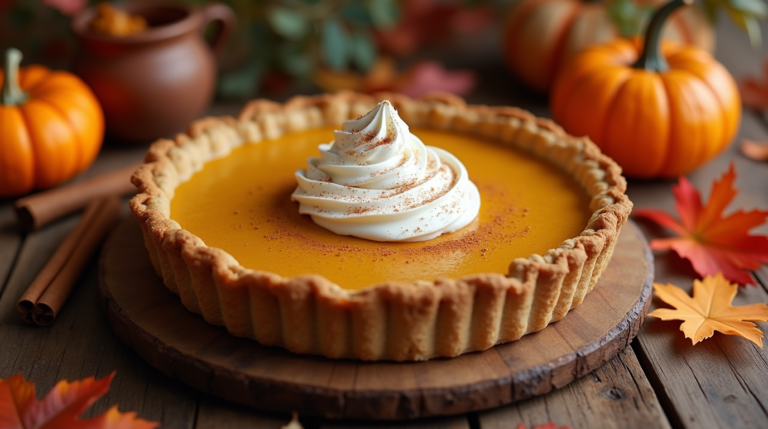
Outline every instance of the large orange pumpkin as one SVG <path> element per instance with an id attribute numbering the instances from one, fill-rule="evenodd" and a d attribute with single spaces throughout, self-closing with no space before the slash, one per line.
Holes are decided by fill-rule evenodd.
<path id="1" fill-rule="evenodd" d="M 5 54 L 4 72 L 0 72 L 2 87 L 0 95 L 0 197 L 14 197 L 28 193 L 35 189 L 50 188 L 72 177 L 90 165 L 96 156 L 102 144 L 104 129 L 103 113 L 94 95 L 82 81 L 71 73 L 60 71 L 53 71 L 38 65 L 32 65 L 20 70 L 21 54 L 17 49 L 9 49 Z"/>
<path id="2" fill-rule="evenodd" d="M 660 29 L 668 15 L 677 8 L 693 0 L 673 0 L 656 12 L 648 28 L 645 40 L 619 40 L 584 51 L 565 67 L 555 82 L 550 100 L 553 117 L 571 134 L 588 136 L 609 156 L 617 161 L 628 176 L 645 178 L 678 176 L 698 167 L 728 146 L 737 130 L 741 114 L 741 101 L 735 82 L 726 69 L 705 50 L 666 42 L 660 50 Z"/>
<path id="3" fill-rule="evenodd" d="M 527 85 L 540 92 L 548 91 L 554 78 L 561 67 L 576 54 L 588 47 L 609 42 L 620 37 L 619 31 L 611 19 L 605 2 L 600 0 L 521 0 L 512 10 L 507 22 L 504 38 L 504 55 L 511 70 Z M 712 51 L 714 44 L 714 34 L 706 18 L 698 8 L 690 8 L 674 15 L 664 33 L 665 38 L 700 47 Z M 655 6 L 664 2 L 664 0 L 634 0 L 639 4 L 649 4 Z"/>

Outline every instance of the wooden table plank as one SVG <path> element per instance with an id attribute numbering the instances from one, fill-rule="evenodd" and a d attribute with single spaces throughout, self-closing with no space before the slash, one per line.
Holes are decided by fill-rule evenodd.
<path id="1" fill-rule="evenodd" d="M 605 365 L 567 386 L 544 396 L 533 398 L 519 403 L 480 413 L 479 422 L 482 429 L 516 428 L 518 423 L 523 423 L 529 428 L 552 421 L 560 425 L 567 425 L 575 429 L 582 428 L 670 428 L 669 424 L 657 399 L 631 347 L 627 347 Z"/>
<path id="2" fill-rule="evenodd" d="M 0 379 L 20 372 L 25 378 L 29 378 L 36 368 L 49 366 L 52 355 L 47 354 L 41 359 L 33 359 L 38 354 L 40 345 L 36 338 L 44 340 L 49 331 L 24 325 L 16 308 L 18 299 L 50 257 L 58 244 L 74 226 L 77 220 L 75 217 L 70 217 L 47 228 L 29 234 L 24 242 L 0 300 L 0 344 L 4 344 L 0 349 Z M 49 377 L 37 376 L 38 390 L 48 391 L 55 382 L 56 373 Z M 52 342 L 57 339 L 51 337 Z"/>
<path id="3" fill-rule="evenodd" d="M 694 346 L 679 330 L 680 322 L 663 322 L 651 317 L 645 324 L 638 337 L 635 348 L 646 372 L 674 427 L 705 428 L 761 427 L 768 418 L 768 380 L 764 377 L 768 370 L 768 352 L 741 338 L 716 333 L 713 338 Z M 689 292 L 694 274 L 689 265 L 674 255 L 661 254 L 656 256 L 658 282 L 675 284 Z M 768 295 L 761 287 L 749 287 L 741 290 L 734 301 L 734 305 L 745 305 L 751 303 L 768 301 Z M 766 324 L 758 324 L 765 333 Z"/>
<path id="4" fill-rule="evenodd" d="M 161 421 L 164 427 L 179 428 L 191 428 L 194 421 L 197 393 L 168 377 L 157 377 L 157 373 L 117 339 L 110 329 L 99 307 L 97 297 L 97 255 L 94 256 L 53 326 L 47 328 L 25 325 L 15 307 L 18 299 L 46 262 L 64 237 L 68 234 L 77 222 L 79 215 L 72 215 L 28 235 L 21 248 L 6 286 L 0 298 L 0 360 L 0 379 L 19 373 L 36 384 L 38 393 L 48 392 L 58 380 L 72 380 L 94 375 L 100 378 L 117 369 L 118 373 L 108 394 L 82 416 L 89 417 L 102 413 L 113 404 L 119 404 L 120 410 L 135 410 L 142 418 Z M 74 180 L 80 180 L 140 159 L 144 149 L 118 147 L 112 150 L 105 150 L 91 170 Z M 2 235 L 15 220 L 7 217 L 4 206 L 0 226 L 0 252 L 13 246 L 14 241 Z M 0 271 L 9 263 L 3 258 L 0 262 Z M 22 235 L 16 232 L 19 242 Z"/>
<path id="5" fill-rule="evenodd" d="M 767 291 L 768 291 L 768 267 L 764 265 L 764 266 L 757 270 L 753 272 L 753 273 L 759 282 L 762 287 Z"/>
<path id="6" fill-rule="evenodd" d="M 0 297 L 2 294 L 4 287 L 20 249 L 23 238 L 22 232 L 17 225 L 14 211 L 11 202 L 0 205 Z"/>
<path id="7" fill-rule="evenodd" d="M 184 385 L 166 377 L 158 377 L 156 372 L 117 339 L 111 331 L 98 305 L 97 294 L 97 269 L 96 254 L 52 327 L 42 328 L 24 324 L 15 307 L 17 300 L 66 234 L 72 229 L 77 221 L 77 216 L 72 216 L 28 235 L 0 302 L 0 362 L 0 379 L 19 373 L 37 385 L 38 392 L 48 392 L 57 381 L 64 379 L 73 380 L 93 375 L 102 378 L 114 370 L 118 372 L 109 393 L 83 415 L 89 417 L 103 412 L 116 402 L 122 410 L 135 410 L 143 418 L 162 421 L 163 427 L 191 428 L 195 416 L 196 393 L 190 393 Z"/>
<path id="8" fill-rule="evenodd" d="M 465 416 L 452 417 L 420 420 L 412 422 L 382 422 L 360 421 L 343 421 L 325 423 L 320 425 L 320 429 L 347 429 L 363 427 L 374 429 L 392 429 L 396 428 L 401 429 L 470 429 L 469 419 Z"/>
<path id="9" fill-rule="evenodd" d="M 197 412 L 197 417 L 195 425 L 195 429 L 249 429 L 255 428 L 264 429 L 279 429 L 283 426 L 288 424 L 292 416 L 266 415 L 266 413 L 256 413 L 252 409 L 207 395 L 201 394 L 200 400 Z"/>

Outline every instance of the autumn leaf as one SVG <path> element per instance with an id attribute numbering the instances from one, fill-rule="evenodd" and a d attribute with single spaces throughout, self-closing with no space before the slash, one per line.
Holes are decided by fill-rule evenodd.
<path id="1" fill-rule="evenodd" d="M 736 335 L 745 338 L 762 347 L 763 332 L 751 321 L 768 321 L 768 307 L 765 303 L 761 303 L 735 307 L 731 303 L 737 292 L 737 285 L 729 282 L 720 273 L 712 277 L 708 276 L 701 281 L 694 280 L 692 298 L 681 289 L 671 284 L 663 285 L 654 282 L 655 296 L 676 309 L 656 309 L 648 315 L 665 320 L 684 320 L 679 329 L 684 332 L 686 338 L 690 338 L 694 345 L 703 340 L 712 336 L 715 330 L 727 335 Z"/>
<path id="2" fill-rule="evenodd" d="M 151 429 L 157 427 L 160 423 L 147 421 L 137 418 L 134 412 L 122 413 L 114 406 L 100 416 L 85 420 L 77 419 L 83 412 L 108 391 L 115 372 L 100 380 L 91 377 L 70 383 L 64 380 L 58 382 L 42 401 L 36 399 L 36 389 L 34 383 L 24 380 L 21 375 L 15 375 L 5 380 L 0 378 L 0 428 L 15 429 L 50 428 L 76 427 L 90 429 Z"/>
<path id="3" fill-rule="evenodd" d="M 666 212 L 655 210 L 635 210 L 634 216 L 647 218 L 676 233 L 678 237 L 655 239 L 650 242 L 651 248 L 657 250 L 672 250 L 691 262 L 696 272 L 702 276 L 713 275 L 721 272 L 728 280 L 742 284 L 755 284 L 754 280 L 749 272 L 743 270 L 755 270 L 768 261 L 768 236 L 749 235 L 750 230 L 763 224 L 768 216 L 768 211 L 754 210 L 747 212 L 740 210 L 724 218 L 723 212 L 738 192 L 733 186 L 736 175 L 732 163 L 729 170 L 719 181 L 714 182 L 707 206 L 703 205 L 699 193 L 685 177 L 680 177 L 678 185 L 673 187 L 673 192 L 677 202 L 675 208 L 681 219 L 681 223 Z"/>
<path id="4" fill-rule="evenodd" d="M 763 65 L 763 75 L 762 80 L 760 80 L 750 77 L 742 79 L 738 82 L 738 86 L 741 96 L 743 104 L 748 107 L 759 110 L 762 110 L 768 107 L 768 59 L 766 59 Z"/>

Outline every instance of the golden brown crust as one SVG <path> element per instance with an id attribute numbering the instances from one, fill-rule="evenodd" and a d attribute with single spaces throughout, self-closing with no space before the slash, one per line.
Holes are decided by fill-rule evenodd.
<path id="1" fill-rule="evenodd" d="M 160 139 L 149 148 L 143 166 L 131 177 L 139 192 L 130 202 L 131 210 L 141 224 L 150 258 L 158 274 L 189 310 L 200 314 L 210 323 L 224 326 L 234 335 L 253 338 L 263 344 L 282 346 L 296 353 L 321 354 L 331 358 L 356 358 L 366 360 L 422 360 L 434 357 L 448 357 L 493 346 L 539 330 L 566 315 L 569 310 L 582 302 L 608 263 L 620 229 L 633 207 L 625 194 L 626 184 L 619 166 L 587 139 L 568 136 L 558 125 L 517 108 L 466 105 L 463 99 L 448 94 L 431 94 L 416 101 L 398 94 L 367 95 L 344 92 L 336 94 L 294 98 L 283 104 L 258 99 L 246 105 L 238 118 L 205 118 L 191 124 L 187 134 L 180 134 L 173 140 Z M 207 161 L 225 156 L 235 147 L 326 124 L 335 125 L 368 112 L 380 98 L 389 98 L 406 123 L 468 132 L 496 139 L 546 158 L 572 174 L 591 196 L 590 207 L 594 212 L 584 232 L 543 254 L 512 260 L 508 274 L 480 274 L 457 279 L 440 278 L 431 283 L 383 283 L 357 291 L 345 290 L 320 276 L 282 277 L 272 273 L 247 269 L 221 249 L 211 248 L 169 218 L 171 201 L 176 187 L 202 168 Z"/>

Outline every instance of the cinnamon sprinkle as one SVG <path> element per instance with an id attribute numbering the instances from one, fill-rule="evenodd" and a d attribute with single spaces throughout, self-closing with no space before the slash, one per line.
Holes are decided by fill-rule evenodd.
<path id="1" fill-rule="evenodd" d="M 452 253 L 477 254 L 485 260 L 493 253 L 493 249 L 502 243 L 508 243 L 526 236 L 530 227 L 517 231 L 518 225 L 516 221 L 524 215 L 525 208 L 508 207 L 491 214 L 492 218 L 473 230 L 465 230 L 450 234 L 450 238 L 441 240 L 419 247 L 408 246 L 401 243 L 383 243 L 376 247 L 358 247 L 340 239 L 333 242 L 325 242 L 301 233 L 302 228 L 296 228 L 297 222 L 315 224 L 309 216 L 295 217 L 295 202 L 289 206 L 279 205 L 272 207 L 266 221 L 275 229 L 259 237 L 270 243 L 278 243 L 279 247 L 274 250 L 285 251 L 291 253 L 296 250 L 308 251 L 326 256 L 341 257 L 343 262 L 348 257 L 352 257 L 361 262 L 367 261 L 378 262 L 383 261 L 387 258 L 397 256 L 403 262 L 408 263 L 427 258 L 440 258 Z M 499 187 L 486 185 L 481 187 L 485 199 L 501 198 L 508 200 L 507 192 Z M 372 211 L 367 208 L 350 209 L 350 214 L 362 214 Z M 413 230 L 418 233 L 424 232 L 423 226 L 418 226 Z M 250 215 L 252 220 L 258 221 L 263 219 L 255 219 L 254 215 Z M 446 213 L 457 208 L 448 207 Z"/>

